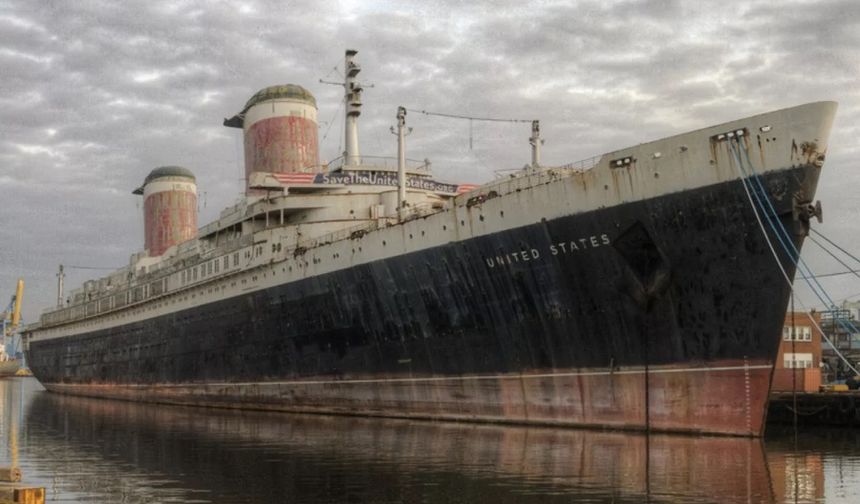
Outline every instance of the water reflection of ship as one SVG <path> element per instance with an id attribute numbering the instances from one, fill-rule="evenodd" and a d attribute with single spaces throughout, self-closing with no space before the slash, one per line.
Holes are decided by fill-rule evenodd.
<path id="1" fill-rule="evenodd" d="M 770 466 L 773 482 L 774 494 L 777 498 L 777 502 L 824 502 L 824 481 L 823 458 L 821 454 L 815 453 L 789 453 L 779 457 L 773 457 Z"/>
<path id="2" fill-rule="evenodd" d="M 612 433 L 581 430 L 419 422 L 341 417 L 288 415 L 207 410 L 179 407 L 158 407 L 92 399 L 42 394 L 35 397 L 27 413 L 60 434 L 56 440 L 30 436 L 30 443 L 57 443 L 80 459 L 100 458 L 93 450 L 128 459 L 146 473 L 168 471 L 168 476 L 182 478 L 181 485 L 209 490 L 216 502 L 227 502 L 251 492 L 315 492 L 307 482 L 324 477 L 328 488 L 342 488 L 359 501 L 378 500 L 387 492 L 399 492 L 399 500 L 450 501 L 454 491 L 461 502 L 546 502 L 584 498 L 592 502 L 714 502 L 775 502 L 761 441 L 746 439 Z M 423 497 L 409 493 L 417 480 L 438 482 L 438 490 L 421 489 Z M 61 461 L 46 456 L 45 464 L 56 464 L 55 472 L 62 473 Z"/>
<path id="3" fill-rule="evenodd" d="M 858 438 L 855 433 L 849 430 L 821 428 L 808 433 L 800 445 L 795 444 L 793 433 L 788 428 L 774 429 L 774 439 L 768 439 L 768 454 L 767 459 L 772 479 L 774 494 L 778 502 L 811 503 L 825 502 L 825 484 L 824 463 L 825 455 L 821 452 L 835 447 L 848 452 L 857 453 L 857 448 Z M 809 445 L 817 447 L 817 450 L 810 450 Z M 841 485 L 845 482 L 839 481 L 836 485 Z"/>

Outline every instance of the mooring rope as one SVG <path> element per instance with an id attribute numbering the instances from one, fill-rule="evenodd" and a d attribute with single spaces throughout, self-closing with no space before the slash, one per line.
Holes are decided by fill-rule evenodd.
<path id="1" fill-rule="evenodd" d="M 759 208 L 765 212 L 765 207 L 757 193 L 755 199 L 759 201 L 759 206 L 753 200 L 753 196 L 747 184 L 753 185 L 747 178 L 754 178 L 748 176 L 738 152 L 744 150 L 739 143 L 735 145 L 736 140 L 729 140 L 729 144 L 736 166 L 740 172 L 740 179 L 761 231 L 770 250 L 780 270 L 792 293 L 794 293 L 793 282 L 783 267 L 762 220 L 759 213 Z M 783 235 L 790 240 L 787 232 L 780 221 L 781 234 L 768 216 L 768 222 L 773 232 L 783 246 L 786 253 L 798 269 L 805 269 L 808 274 L 802 274 L 807 283 L 822 303 L 828 306 L 833 306 L 832 299 L 828 305 L 819 293 L 813 286 L 807 277 L 811 276 L 811 271 L 801 259 L 796 260 L 790 250 L 785 245 L 783 241 Z M 849 369 L 856 374 L 860 374 L 848 359 L 840 352 L 836 346 L 826 335 L 820 326 L 813 317 L 809 317 L 810 321 Z M 769 199 L 767 201 L 773 211 L 773 218 L 779 219 Z M 756 181 L 758 177 L 751 163 L 749 164 Z M 803 309 L 808 311 L 800 299 L 797 300 Z M 764 191 L 763 185 L 759 182 L 760 188 Z M 816 282 L 823 292 L 823 287 Z M 766 191 L 763 196 L 767 198 Z M 825 291 L 824 295 L 829 299 Z M 792 247 L 797 250 L 792 243 Z"/>

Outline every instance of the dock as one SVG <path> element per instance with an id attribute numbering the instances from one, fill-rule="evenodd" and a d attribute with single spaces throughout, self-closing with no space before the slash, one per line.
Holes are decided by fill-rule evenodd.
<path id="1" fill-rule="evenodd" d="M 841 391 L 839 392 L 811 392 L 797 393 L 796 397 L 790 392 L 776 392 L 771 394 L 768 409 L 767 422 L 775 424 L 792 424 L 796 415 L 798 425 L 860 426 L 860 391 Z"/>
<path id="2" fill-rule="evenodd" d="M 0 467 L 0 504 L 45 504 L 46 493 L 44 487 L 32 487 L 21 483 L 22 478 L 22 474 L 20 469 L 16 467 Z"/>

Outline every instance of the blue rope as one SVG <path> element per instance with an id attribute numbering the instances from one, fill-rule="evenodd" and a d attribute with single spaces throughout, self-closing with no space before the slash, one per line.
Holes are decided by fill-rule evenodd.
<path id="1" fill-rule="evenodd" d="M 832 304 L 833 304 L 825 289 L 815 277 L 811 270 L 800 255 L 799 251 L 790 238 L 790 236 L 782 223 L 778 218 L 775 208 L 769 198 L 765 196 L 768 206 L 770 210 L 769 219 L 771 214 L 773 219 L 777 221 L 781 234 L 783 234 L 794 252 L 794 257 L 798 257 L 798 266 L 802 266 L 808 274 L 807 276 L 811 276 L 816 285 Z M 759 176 L 749 158 L 748 152 L 744 149 L 738 148 L 744 155 L 752 173 L 752 177 L 756 182 L 763 194 L 766 195 L 767 193 L 761 181 L 761 176 Z"/>
<path id="2" fill-rule="evenodd" d="M 801 272 L 804 277 L 810 277 L 825 296 L 829 299 L 825 290 L 801 256 L 799 251 L 779 218 L 774 206 L 772 202 L 768 196 L 760 177 L 756 172 L 754 167 L 749 158 L 748 153 L 745 148 L 738 146 L 738 150 L 744 153 L 748 165 L 752 174 L 750 178 L 754 180 L 762 194 L 762 198 L 757 198 L 759 202 L 759 205 L 766 214 L 770 223 L 775 221 L 779 228 L 771 224 L 773 230 L 777 235 L 786 252 Z M 768 208 L 764 208 L 761 202 L 763 198 L 767 202 Z M 742 165 L 742 170 L 746 176 L 746 173 Z M 819 297 L 822 302 L 824 300 Z"/>
<path id="3" fill-rule="evenodd" d="M 771 221 L 772 217 L 765 209 L 762 200 L 764 196 L 759 194 L 752 185 L 752 182 L 748 180 L 750 177 L 743 165 L 734 144 L 731 140 L 729 144 L 732 154 L 742 173 L 742 177 L 741 182 L 750 189 L 760 209 L 764 212 L 773 234 L 778 240 L 783 249 L 786 254 L 796 266 L 797 262 L 795 256 L 785 243 L 783 236 L 776 228 Z"/>
<path id="4" fill-rule="evenodd" d="M 736 149 L 732 140 L 729 144 L 733 155 L 745 178 L 749 177 L 737 152 L 742 151 L 752 174 L 749 178 L 754 179 L 760 191 L 752 190 L 755 196 L 759 206 L 765 213 L 769 224 L 779 240 L 784 250 L 798 269 L 800 269 L 803 278 L 821 302 L 827 306 L 835 307 L 835 303 L 804 261 L 800 256 L 799 250 L 795 246 L 783 224 L 779 219 L 774 206 L 767 194 L 760 177 L 756 172 L 746 149 L 741 147 L 739 143 Z M 849 321 L 835 318 L 840 327 L 850 332 L 860 332 L 854 324 Z M 768 208 L 765 208 L 762 199 L 766 200 Z M 779 229 L 772 222 L 777 222 Z M 786 244 L 786 240 L 790 246 L 790 250 Z M 762 197 L 757 193 L 761 191 Z M 814 287 L 810 281 L 815 283 Z M 746 180 L 741 182 L 746 184 Z"/>

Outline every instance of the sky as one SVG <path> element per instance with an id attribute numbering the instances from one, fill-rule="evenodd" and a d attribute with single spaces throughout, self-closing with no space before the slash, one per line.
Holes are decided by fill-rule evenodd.
<path id="1" fill-rule="evenodd" d="M 389 131 L 398 107 L 474 116 L 541 120 L 544 165 L 558 165 L 724 121 L 812 101 L 834 100 L 840 103 L 817 196 L 824 206 L 824 223 L 816 229 L 859 256 L 857 158 L 860 153 L 860 3 L 853 0 L 756 2 L 610 1 L 555 2 L 323 1 L 96 1 L 0 0 L 0 302 L 6 304 L 19 277 L 25 278 L 24 319 L 31 323 L 56 300 L 57 265 L 67 265 L 67 290 L 107 271 L 83 269 L 125 266 L 131 254 L 143 248 L 142 201 L 131 193 L 154 167 L 179 164 L 192 170 L 198 179 L 200 226 L 215 219 L 222 208 L 238 201 L 244 187 L 241 130 L 221 126 L 259 89 L 273 84 L 298 83 L 317 96 L 321 159 L 335 160 L 343 149 L 341 87 L 319 82 L 341 80 L 344 49 L 357 49 L 365 101 L 359 125 L 361 153 L 367 155 L 396 156 L 395 138 Z M 476 183 L 491 180 L 496 170 L 520 168 L 530 161 L 528 123 L 471 123 L 462 121 L 410 113 L 406 121 L 414 130 L 407 140 L 407 157 L 432 161 L 436 180 Z M 821 279 L 834 300 L 860 297 L 860 277 L 847 275 Z M 846 270 L 811 242 L 803 253 L 816 274 Z M 801 288 L 797 294 L 809 308 L 820 303 Z"/>

